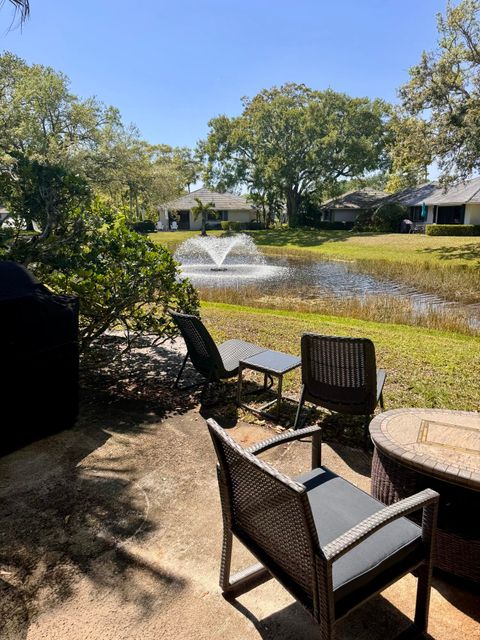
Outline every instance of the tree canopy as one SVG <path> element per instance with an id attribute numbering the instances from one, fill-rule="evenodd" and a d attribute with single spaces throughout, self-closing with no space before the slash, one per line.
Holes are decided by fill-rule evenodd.
<path id="1" fill-rule="evenodd" d="M 0 57 L 0 171 L 16 176 L 17 163 L 26 159 L 47 166 L 60 166 L 66 171 L 84 178 L 93 191 L 115 206 L 121 208 L 133 219 L 157 215 L 156 207 L 161 202 L 180 195 L 196 178 L 199 169 L 191 150 L 184 148 L 174 148 L 167 145 L 152 145 L 142 139 L 136 127 L 124 124 L 117 109 L 104 105 L 94 98 L 81 99 L 70 91 L 68 77 L 52 68 L 39 65 L 29 65 L 13 54 L 6 53 Z M 9 192 L 0 192 L 0 197 L 8 207 Z"/>
<path id="2" fill-rule="evenodd" d="M 168 307 L 195 313 L 198 306 L 196 292 L 188 282 L 181 279 L 171 253 L 133 231 L 127 221 L 151 212 L 156 217 L 160 201 L 179 195 L 194 178 L 196 167 L 190 150 L 162 145 L 151 145 L 143 141 L 134 127 L 123 125 L 118 110 L 103 105 L 93 98 L 82 100 L 70 92 L 68 79 L 62 74 L 41 65 L 28 65 L 18 57 L 7 53 L 0 57 L 0 201 L 12 215 L 9 224 L 0 221 L 0 259 L 14 260 L 28 266 L 47 285 L 57 292 L 73 294 L 80 298 L 80 336 L 83 349 L 87 347 L 107 329 L 121 326 L 130 338 L 147 331 L 161 337 L 176 335 L 176 329 L 167 313 Z"/>
<path id="3" fill-rule="evenodd" d="M 445 16 L 437 14 L 438 36 L 438 46 L 434 51 L 423 52 L 420 62 L 410 69 L 410 80 L 398 91 L 403 104 L 398 123 L 397 141 L 393 150 L 393 163 L 397 173 L 406 175 L 410 172 L 421 174 L 426 164 L 436 159 L 444 181 L 468 177 L 480 169 L 480 0 L 463 0 L 456 5 L 448 3 Z"/>
<path id="4" fill-rule="evenodd" d="M 199 145 L 199 154 L 206 163 L 205 181 L 215 187 L 225 189 L 244 184 L 261 199 L 268 193 L 273 201 L 279 195 L 284 199 L 290 224 L 296 224 L 302 196 L 324 189 L 339 178 L 357 177 L 378 168 L 386 161 L 385 148 L 387 107 L 383 101 L 352 97 L 331 90 L 315 91 L 303 85 L 287 84 L 262 91 L 252 99 L 244 98 L 242 115 L 232 118 L 222 115 L 210 120 L 208 138 Z"/>

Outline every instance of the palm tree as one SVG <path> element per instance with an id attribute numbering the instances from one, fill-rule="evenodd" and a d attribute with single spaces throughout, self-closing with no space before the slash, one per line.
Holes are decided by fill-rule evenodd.
<path id="1" fill-rule="evenodd" d="M 30 12 L 29 0 L 9 0 L 10 3 L 14 5 L 15 9 L 15 13 L 19 12 L 20 16 L 20 21 L 22 25 L 29 16 Z M 0 6 L 4 4 L 4 0 L 0 0 Z"/>
<path id="2" fill-rule="evenodd" d="M 215 203 L 209 202 L 204 204 L 199 198 L 195 197 L 195 201 L 198 202 L 196 206 L 192 208 L 192 212 L 195 220 L 201 215 L 202 224 L 201 229 L 201 235 L 206 237 L 206 225 L 209 214 L 217 217 L 218 213 L 215 209 Z"/>

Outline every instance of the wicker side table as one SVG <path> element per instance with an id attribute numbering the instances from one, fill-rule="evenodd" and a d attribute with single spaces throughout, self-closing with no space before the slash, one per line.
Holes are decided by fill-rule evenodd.
<path id="1" fill-rule="evenodd" d="M 480 528 L 478 524 L 480 509 L 480 413 L 429 409 L 399 409 L 385 412 L 374 418 L 370 424 L 370 432 L 375 448 L 372 466 L 372 495 L 389 505 L 428 486 L 440 493 L 439 519 L 434 564 L 440 569 L 461 577 L 480 583 Z"/>

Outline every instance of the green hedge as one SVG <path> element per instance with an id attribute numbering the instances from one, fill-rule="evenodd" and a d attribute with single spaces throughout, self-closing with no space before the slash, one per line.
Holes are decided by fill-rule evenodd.
<path id="1" fill-rule="evenodd" d="M 151 220 L 145 220 L 141 221 L 138 221 L 128 224 L 129 228 L 130 228 L 139 233 L 143 233 L 145 234 L 155 232 L 156 230 L 155 222 Z"/>
<path id="2" fill-rule="evenodd" d="M 229 221 L 221 221 L 221 229 L 225 231 L 231 231 L 238 232 L 244 230 L 261 230 L 265 229 L 265 223 L 253 221 L 249 222 Z"/>
<path id="3" fill-rule="evenodd" d="M 321 230 L 351 230 L 354 226 L 354 221 L 316 221 L 314 227 Z"/>
<path id="4" fill-rule="evenodd" d="M 426 234 L 432 236 L 480 236 L 480 225 L 471 225 L 449 224 L 428 224 L 426 227 Z"/>

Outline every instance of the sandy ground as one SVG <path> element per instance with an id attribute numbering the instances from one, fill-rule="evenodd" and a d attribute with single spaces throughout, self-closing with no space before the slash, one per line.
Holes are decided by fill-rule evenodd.
<path id="1" fill-rule="evenodd" d="M 0 458 L 0 639 L 5 640 L 165 640 L 216 639 L 313 640 L 319 633 L 306 612 L 273 580 L 230 603 L 222 598 L 218 586 L 221 533 L 221 519 L 213 450 L 203 417 L 190 400 L 181 399 L 163 415 L 148 407 L 140 412 L 134 403 L 84 402 L 77 426 Z M 414 607 L 416 578 L 407 576 L 343 621 L 338 628 L 338 640 L 375 640 L 394 638 L 409 626 Z M 437 576 L 434 581 L 430 614 L 429 638 L 440 640 L 473 640 L 480 638 L 479 593 L 472 588 Z M 323 444 L 323 458 L 326 465 L 368 491 L 370 459 L 366 453 L 346 446 Z M 289 474 L 297 474 L 309 467 L 310 443 L 287 444 L 269 452 L 265 458 Z M 236 423 L 229 432 L 245 445 L 272 435 L 265 427 Z M 248 553 L 239 546 L 236 550 L 236 569 L 250 562 Z"/>

